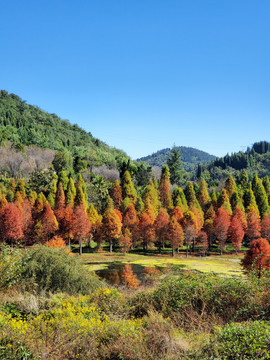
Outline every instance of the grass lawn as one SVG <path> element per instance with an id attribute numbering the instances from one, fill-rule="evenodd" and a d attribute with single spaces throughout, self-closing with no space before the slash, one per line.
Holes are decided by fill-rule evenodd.
<path id="1" fill-rule="evenodd" d="M 188 259 L 182 254 L 178 254 L 173 258 L 168 255 L 154 255 L 128 254 L 124 255 L 121 253 L 112 253 L 102 252 L 100 253 L 86 253 L 82 255 L 82 260 L 86 267 L 93 271 L 109 268 L 112 268 L 115 263 L 115 266 L 128 263 L 142 267 L 153 266 L 163 267 L 169 264 L 174 264 L 182 266 L 186 269 L 191 269 L 203 272 L 213 272 L 229 276 L 244 276 L 241 270 L 240 261 L 244 255 L 234 255 L 213 255 L 205 257 L 195 256 L 188 256 Z"/>

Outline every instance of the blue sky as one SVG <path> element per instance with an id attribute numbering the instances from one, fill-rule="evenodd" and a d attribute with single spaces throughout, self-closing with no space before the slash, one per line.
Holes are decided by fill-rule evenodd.
<path id="1" fill-rule="evenodd" d="M 0 19 L 1 42 L 0 51 L 0 88 L 16 94 L 29 103 L 77 124 L 108 144 L 124 150 L 134 159 L 174 145 L 192 146 L 218 156 L 244 149 L 256 141 L 270 139 L 270 1 L 214 0 L 94 0 L 61 1 L 53 0 L 29 1 L 14 0 L 1 4 Z"/>

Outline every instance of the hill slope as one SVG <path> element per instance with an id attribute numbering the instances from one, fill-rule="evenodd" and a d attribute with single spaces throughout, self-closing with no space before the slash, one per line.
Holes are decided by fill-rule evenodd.
<path id="1" fill-rule="evenodd" d="M 252 148 L 248 148 L 245 152 L 240 151 L 240 152 L 229 154 L 221 158 L 217 158 L 209 164 L 199 167 L 197 177 L 201 177 L 199 176 L 202 175 L 207 178 L 215 179 L 220 180 L 226 178 L 230 173 L 236 177 L 240 174 L 242 170 L 246 170 L 250 178 L 256 173 L 261 177 L 263 177 L 267 175 L 270 176 L 270 143 L 266 141 L 261 141 L 253 144 Z"/>
<path id="2" fill-rule="evenodd" d="M 198 164 L 205 164 L 209 163 L 215 159 L 216 159 L 216 156 L 211 155 L 203 151 L 190 147 L 181 146 L 177 148 L 179 148 L 182 155 L 183 168 L 189 172 L 194 171 L 197 167 Z M 159 151 L 148 156 L 136 160 L 142 161 L 152 166 L 156 166 L 161 167 L 166 164 L 167 158 L 171 151 L 170 147 Z"/>
<path id="3" fill-rule="evenodd" d="M 20 99 L 17 95 L 11 94 L 1 89 L 0 94 L 0 143 L 9 141 L 16 145 L 22 144 L 27 145 L 35 145 L 41 148 L 46 148 L 54 150 L 65 151 L 69 152 L 73 158 L 86 159 L 90 160 L 93 165 L 101 165 L 105 164 L 111 167 L 115 167 L 119 161 L 128 159 L 128 156 L 123 151 L 110 147 L 98 139 L 94 138 L 91 134 L 86 132 L 77 125 L 72 125 L 66 120 L 62 120 L 54 114 L 50 114 L 42 110 L 35 106 L 29 105 Z"/>

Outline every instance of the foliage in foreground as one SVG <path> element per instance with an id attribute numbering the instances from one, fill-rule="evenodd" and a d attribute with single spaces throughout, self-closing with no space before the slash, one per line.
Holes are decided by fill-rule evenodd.
<path id="1" fill-rule="evenodd" d="M 98 277 L 84 268 L 77 256 L 68 255 L 64 250 L 39 245 L 27 250 L 17 250 L 5 249 L 2 253 L 2 258 L 0 262 L 0 288 L 4 290 L 11 286 L 16 285 L 21 288 L 28 290 L 39 292 L 43 291 L 48 292 L 57 292 L 61 291 L 70 294 L 88 294 L 103 286 Z"/>

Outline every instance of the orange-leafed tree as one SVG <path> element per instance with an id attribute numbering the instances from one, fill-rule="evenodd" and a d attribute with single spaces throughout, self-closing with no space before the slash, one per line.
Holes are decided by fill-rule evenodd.
<path id="1" fill-rule="evenodd" d="M 270 216 L 268 214 L 264 214 L 266 215 L 264 216 L 262 221 L 261 222 L 261 233 L 262 237 L 268 240 L 269 242 L 270 240 Z"/>
<path id="2" fill-rule="evenodd" d="M 255 270 L 257 273 L 258 277 L 260 277 L 263 270 L 264 269 L 270 269 L 270 247 L 269 243 L 266 239 L 262 238 L 259 238 L 252 241 L 251 241 L 249 250 L 246 253 L 244 258 L 241 262 L 241 264 L 245 272 L 250 272 L 248 271 Z"/>
<path id="3" fill-rule="evenodd" d="M 183 213 L 180 207 L 181 206 L 176 206 L 171 213 L 171 217 L 175 217 L 176 219 L 179 223 L 181 225 L 183 221 L 184 217 Z"/>
<path id="4" fill-rule="evenodd" d="M 56 218 L 53 212 L 49 203 L 47 202 L 45 205 L 43 210 L 39 217 L 39 218 L 34 228 L 34 236 L 37 241 L 43 243 L 53 237 L 56 231 L 58 230 L 59 226 Z"/>
<path id="5" fill-rule="evenodd" d="M 167 227 L 169 223 L 169 217 L 167 211 L 163 208 L 161 208 L 157 217 L 154 223 L 155 232 L 156 236 L 156 245 L 158 246 L 159 252 L 160 254 L 161 252 L 161 248 L 164 247 L 164 244 L 166 240 L 167 231 Z"/>
<path id="6" fill-rule="evenodd" d="M 129 229 L 131 233 L 132 242 L 132 246 L 135 245 L 135 242 L 139 236 L 138 235 L 138 228 L 139 220 L 134 206 L 131 202 L 131 204 L 129 204 L 125 211 L 123 215 L 123 227 Z"/>
<path id="7" fill-rule="evenodd" d="M 56 193 L 55 198 L 55 203 L 54 212 L 59 224 L 61 223 L 64 216 L 65 204 L 66 206 L 65 198 L 65 194 L 63 188 L 63 186 L 61 182 L 59 182 Z"/>
<path id="8" fill-rule="evenodd" d="M 246 236 L 247 242 L 249 243 L 253 240 L 261 237 L 261 227 L 259 217 L 254 212 L 250 212 L 248 215 L 247 225 Z"/>
<path id="9" fill-rule="evenodd" d="M 0 221 L 1 227 L 1 232 L 4 240 L 12 245 L 18 241 L 19 240 L 23 238 L 23 226 L 21 213 L 17 206 L 16 205 L 12 203 L 8 203 L 4 208 L 2 212 L 1 213 Z"/>
<path id="10" fill-rule="evenodd" d="M 171 245 L 172 249 L 172 256 L 174 256 L 176 248 L 177 249 L 183 245 L 184 234 L 181 226 L 178 222 L 174 217 L 172 217 L 167 227 L 167 238 L 169 241 Z"/>
<path id="11" fill-rule="evenodd" d="M 214 229 L 219 245 L 220 251 L 221 256 L 224 250 L 224 249 L 228 234 L 228 230 L 230 225 L 230 218 L 226 210 L 222 208 L 219 208 L 217 212 L 216 216 L 214 220 Z"/>
<path id="12" fill-rule="evenodd" d="M 129 250 L 131 248 L 132 242 L 132 236 L 130 230 L 128 228 L 124 228 L 123 233 L 121 234 L 119 242 L 120 242 L 120 245 L 122 248 L 125 255 Z"/>
<path id="13" fill-rule="evenodd" d="M 76 206 L 73 213 L 72 225 L 72 229 L 75 242 L 76 241 L 78 241 L 79 245 L 79 254 L 82 255 L 82 240 L 89 235 L 91 228 L 91 224 L 89 219 L 86 213 L 84 204 L 83 204 Z"/>
<path id="14" fill-rule="evenodd" d="M 163 207 L 167 209 L 169 209 L 172 205 L 172 201 L 170 193 L 170 174 L 169 169 L 167 165 L 164 165 L 162 169 L 161 179 L 160 180 L 159 187 L 160 199 Z"/>
<path id="15" fill-rule="evenodd" d="M 244 239 L 245 232 L 241 223 L 237 216 L 233 216 L 229 229 L 228 234 L 230 236 L 232 244 L 235 250 L 237 255 L 238 255 L 238 251 L 239 251 L 242 245 L 243 237 Z"/>
<path id="16" fill-rule="evenodd" d="M 139 225 L 139 234 L 142 241 L 143 247 L 144 252 L 148 250 L 149 245 L 154 241 L 155 237 L 154 224 L 148 213 L 144 212 L 143 212 L 140 218 Z"/>
<path id="17" fill-rule="evenodd" d="M 132 289 L 137 289 L 140 283 L 140 282 L 135 273 L 134 273 L 130 264 L 125 264 L 121 272 L 122 282 L 124 285 Z"/>
<path id="18" fill-rule="evenodd" d="M 115 208 L 120 209 L 122 205 L 123 200 L 122 197 L 122 189 L 118 180 L 116 180 L 113 187 L 110 192 L 110 195 L 114 203 Z"/>
<path id="19" fill-rule="evenodd" d="M 119 217 L 113 209 L 109 207 L 105 212 L 103 216 L 102 223 L 102 233 L 105 240 L 109 242 L 109 249 L 111 253 L 113 249 L 113 246 L 115 246 L 116 242 L 119 238 L 121 234 L 122 223 Z"/>

